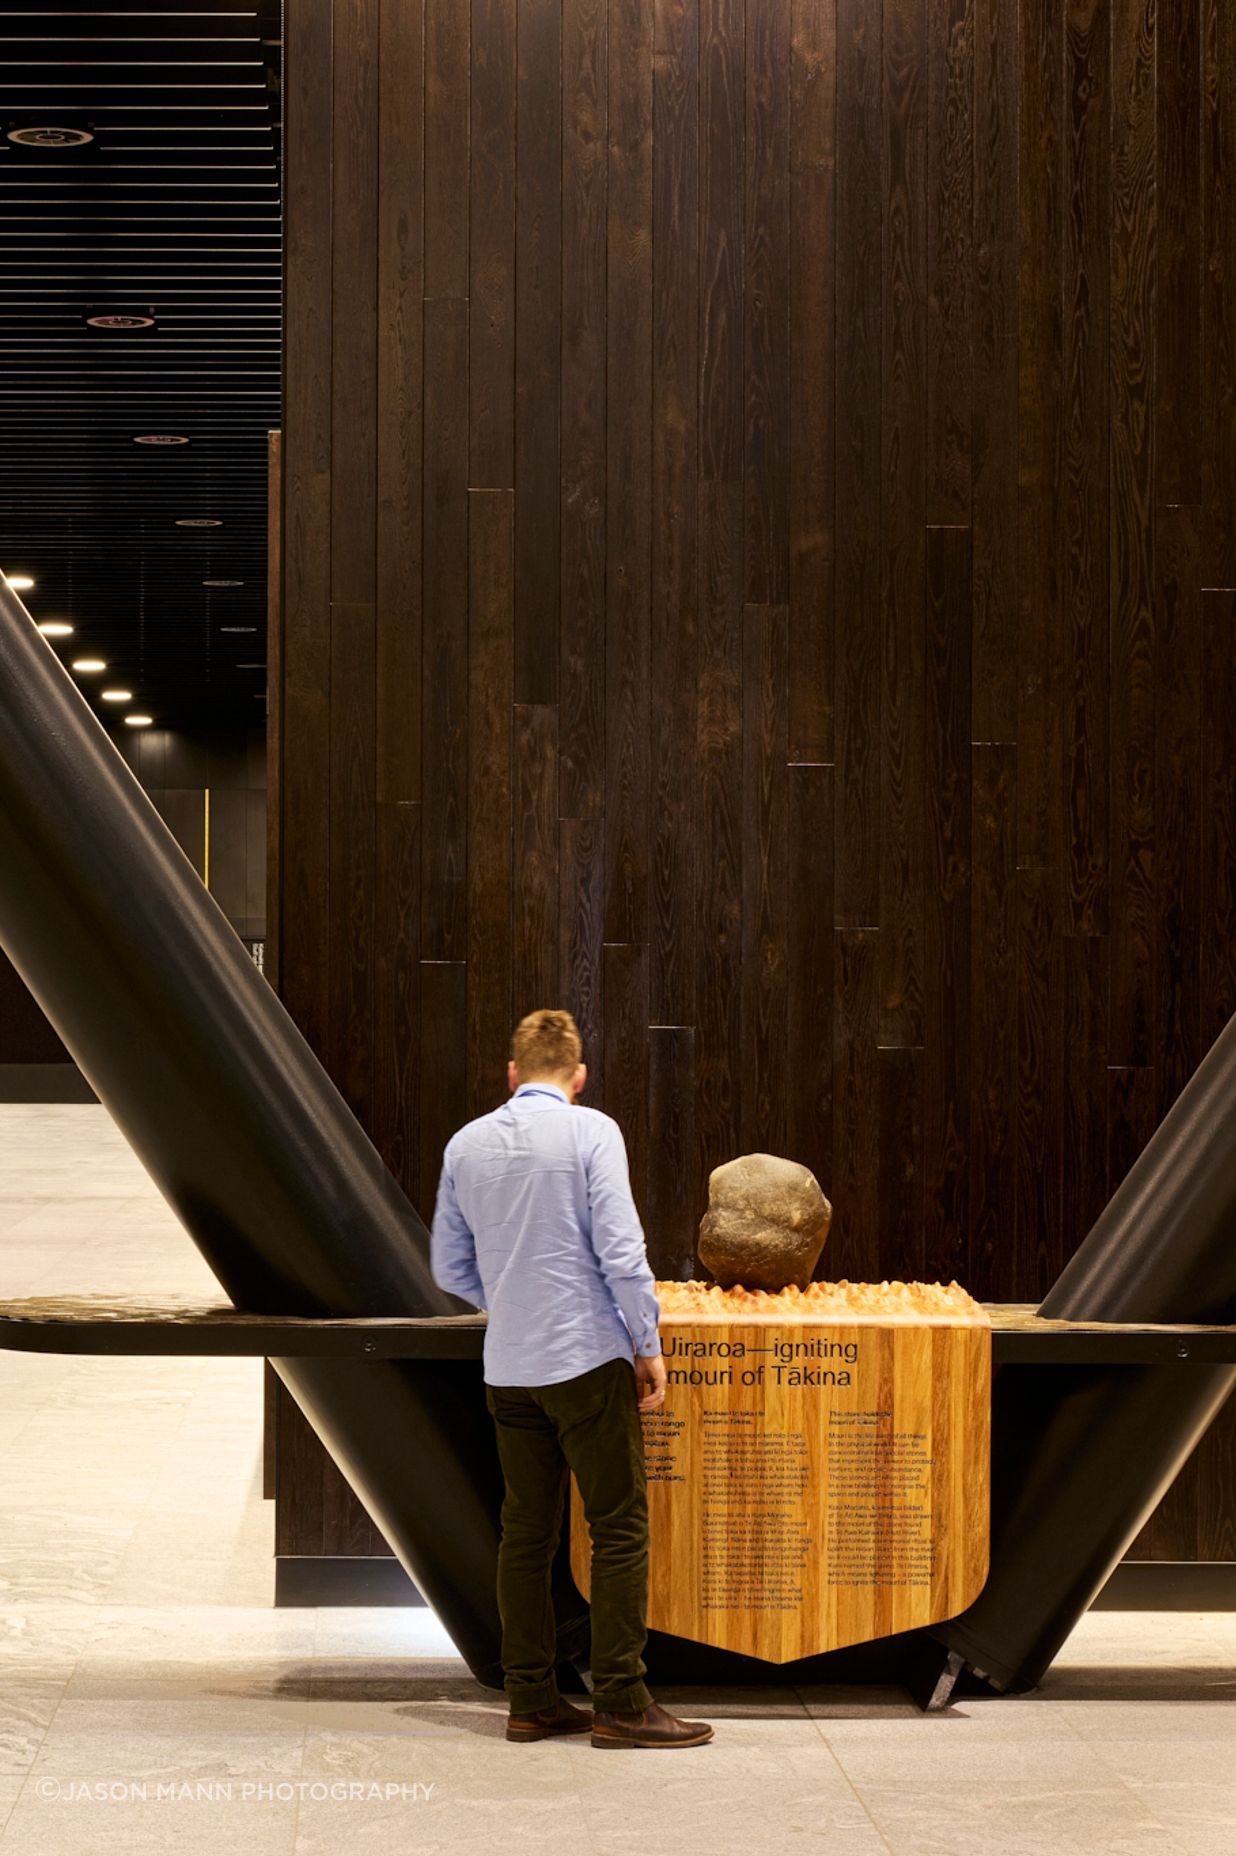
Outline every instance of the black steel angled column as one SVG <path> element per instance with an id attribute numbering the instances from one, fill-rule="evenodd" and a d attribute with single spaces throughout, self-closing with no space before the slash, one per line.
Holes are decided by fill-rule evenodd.
<path id="1" fill-rule="evenodd" d="M 318 1316 L 451 1314 L 464 1306 L 436 1288 L 428 1271 L 426 1229 L 57 658 L 6 582 L 0 582 L 0 943 L 235 1304 L 253 1312 Z M 473 1362 L 344 1362 L 296 1358 L 272 1363 L 478 1677 L 500 1685 L 495 1577 L 501 1478 L 481 1377 Z M 586 1603 L 563 1587 L 563 1658 L 586 1641 Z"/>

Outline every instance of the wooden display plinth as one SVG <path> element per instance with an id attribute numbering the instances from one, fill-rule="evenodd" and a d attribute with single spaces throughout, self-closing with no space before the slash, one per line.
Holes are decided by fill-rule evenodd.
<path id="1" fill-rule="evenodd" d="M 849 1318 L 843 1321 L 750 1314 L 723 1319 L 665 1315 L 660 1328 L 669 1380 L 664 1406 L 643 1417 L 650 1514 L 649 1628 L 780 1663 L 953 1617 L 974 1600 L 987 1575 L 990 1472 L 991 1327 L 978 1303 L 969 1314 L 943 1319 Z M 571 1480 L 571 1565 L 579 1590 L 590 1593 L 590 1543 L 577 1487 Z"/>

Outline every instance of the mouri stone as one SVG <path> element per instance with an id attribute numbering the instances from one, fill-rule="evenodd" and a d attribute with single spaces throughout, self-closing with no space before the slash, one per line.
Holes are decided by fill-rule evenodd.
<path id="1" fill-rule="evenodd" d="M 807 1288 L 831 1225 L 832 1208 L 811 1170 L 798 1163 L 761 1152 L 740 1157 L 713 1170 L 709 1182 L 709 1206 L 701 1222 L 698 1249 L 700 1258 L 717 1283 L 725 1287 L 736 1285 L 775 1291 L 790 1285 Z"/>

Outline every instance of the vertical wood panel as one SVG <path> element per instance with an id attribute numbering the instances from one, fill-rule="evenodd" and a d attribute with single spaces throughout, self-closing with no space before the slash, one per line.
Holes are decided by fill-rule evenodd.
<path id="1" fill-rule="evenodd" d="M 377 308 L 378 0 L 337 0 L 333 71 L 332 218 L 332 328 L 347 330 L 347 339 L 332 344 L 331 599 L 340 603 L 374 603 L 376 579 L 376 454 L 373 440 L 377 406 Z"/>
<path id="2" fill-rule="evenodd" d="M 833 1080 L 834 918 L 833 769 L 826 765 L 794 764 L 787 771 L 788 792 L 787 947 L 787 1023 L 786 1074 L 793 1082 L 787 1091 L 786 1122 L 787 1155 L 810 1168 L 830 1194 L 833 1165 Z M 816 1273 L 832 1273 L 833 1263 L 826 1249 Z"/>
<path id="3" fill-rule="evenodd" d="M 414 1199 L 419 1189 L 418 1092 L 420 1041 L 420 847 L 421 811 L 418 804 L 386 801 L 378 804 L 374 928 L 374 984 L 373 1037 L 374 1095 L 370 1119 L 372 1136 L 387 1165 Z"/>
<path id="4" fill-rule="evenodd" d="M 1203 585 L 1228 588 L 1236 586 L 1236 512 L 1233 508 L 1232 485 L 1236 478 L 1236 281 L 1232 255 L 1236 248 L 1236 18 L 1226 0 L 1202 0 L 1204 25 L 1203 212 L 1204 293 L 1203 305 L 1201 465 L 1203 510 Z"/>
<path id="5" fill-rule="evenodd" d="M 975 740 L 1011 742 L 1017 733 L 1019 582 L 1018 574 L 1019 372 L 1019 0 L 975 0 L 973 229 L 974 355 L 972 451 L 973 589 L 973 727 Z"/>
<path id="6" fill-rule="evenodd" d="M 789 753 L 792 761 L 825 763 L 832 755 L 833 670 L 834 442 L 835 222 L 837 18 L 835 0 L 792 0 L 789 120 L 790 212 L 788 379 L 789 660 L 790 664 Z"/>
<path id="7" fill-rule="evenodd" d="M 929 1 L 927 8 L 928 56 L 927 191 L 928 228 L 927 265 L 927 521 L 935 525 L 969 525 L 971 518 L 971 412 L 973 392 L 972 255 L 974 197 L 974 0 Z"/>
<path id="8" fill-rule="evenodd" d="M 787 1025 L 787 713 L 786 700 L 787 612 L 784 606 L 748 606 L 744 613 L 742 688 L 742 865 L 743 877 L 741 1039 L 744 1071 L 740 1136 L 744 1151 L 783 1152 L 787 1136 L 785 1072 Z"/>
<path id="9" fill-rule="evenodd" d="M 1109 932 L 1109 817 L 1107 720 L 1109 703 L 1108 450 L 1109 391 L 1108 256 L 1110 201 L 1108 146 L 1108 0 L 1071 0 L 1066 19 L 1066 90 L 1064 159 L 1064 388 L 1060 541 L 1067 700 L 1064 735 L 1064 895 L 1066 933 L 1087 935 Z"/>
<path id="10" fill-rule="evenodd" d="M 514 836 L 510 854 L 514 911 L 511 967 L 513 982 L 512 1013 L 516 1021 L 530 1011 L 554 1005 L 559 971 L 557 936 L 559 921 L 557 790 L 557 711 L 552 705 L 516 705 L 513 726 Z"/>
<path id="11" fill-rule="evenodd" d="M 463 961 L 421 961 L 419 975 L 420 1011 L 419 1042 L 419 1176 L 415 1205 L 427 1224 L 432 1218 L 445 1143 L 467 1118 L 467 964 Z"/>
<path id="12" fill-rule="evenodd" d="M 697 696 L 697 523 L 682 516 L 693 509 L 699 470 L 698 405 L 698 13 L 686 0 L 658 0 L 653 87 L 654 122 L 652 437 L 651 515 L 652 531 L 650 681 L 650 1012 L 655 1023 L 692 1024 L 695 1016 L 695 926 L 693 917 L 695 838 L 695 712 Z"/>
<path id="13" fill-rule="evenodd" d="M 1063 1066 L 1063 1025 L 1060 929 L 1055 873 L 1041 867 L 1019 871 L 1017 919 L 1017 1087 L 1015 1191 L 1015 1279 L 1026 1299 L 1039 1301 L 1058 1273 L 1061 1245 L 1061 1213 L 1063 1106 L 1058 1083 Z"/>
<path id="14" fill-rule="evenodd" d="M 582 1100 L 599 1107 L 604 1099 L 603 980 L 604 976 L 604 829 L 602 819 L 562 819 L 559 834 L 559 993 L 564 1007 L 574 1014 L 581 1036 L 589 1076 Z"/>
<path id="15" fill-rule="evenodd" d="M 926 499 L 926 293 L 927 45 L 925 0 L 885 0 L 883 23 L 883 268 L 882 371 L 881 644 L 879 882 L 880 1043 L 914 1047 L 922 1044 L 923 830 L 923 606 Z"/>
<path id="16" fill-rule="evenodd" d="M 1111 626 L 1112 960 L 1110 1061 L 1141 1068 L 1154 1058 L 1154 1024 L 1154 616 L 1152 488 L 1152 382 L 1155 251 L 1153 208 L 1154 170 L 1154 0 L 1112 0 L 1111 301 Z"/>
<path id="17" fill-rule="evenodd" d="M 1202 912 L 1201 917 L 1201 1045 L 1204 1052 L 1236 1010 L 1236 740 L 1231 721 L 1236 709 L 1236 593 L 1203 592 L 1203 633 L 1201 751 Z"/>
<path id="18" fill-rule="evenodd" d="M 466 866 L 468 747 L 467 704 L 468 494 L 467 346 L 469 317 L 464 302 L 425 301 L 424 405 L 425 429 L 423 542 L 422 785 L 424 804 L 422 839 L 424 864 L 422 946 L 427 960 L 463 959 L 466 954 Z"/>
<path id="19" fill-rule="evenodd" d="M 837 0 L 837 116 L 835 534 L 835 613 L 836 925 L 867 928 L 878 923 L 880 870 L 881 617 L 880 613 L 881 405 L 881 65 L 878 20 L 863 0 Z"/>
<path id="20" fill-rule="evenodd" d="M 477 491 L 469 496 L 469 737 L 473 744 L 468 764 L 467 928 L 468 932 L 468 1028 L 467 1087 L 470 1114 L 478 1115 L 502 1102 L 512 1016 L 512 876 L 511 851 L 513 804 L 512 736 L 513 668 L 513 494 L 509 491 Z"/>
<path id="21" fill-rule="evenodd" d="M 738 1152 L 744 1067 L 741 1040 L 743 841 L 741 818 L 742 756 L 742 621 L 741 488 L 737 483 L 726 486 L 701 485 L 699 503 L 700 635 L 697 754 L 699 765 L 699 856 L 697 864 L 698 984 L 696 1064 L 699 1093 L 698 1124 L 703 1178 Z"/>
<path id="22" fill-rule="evenodd" d="M 471 0 L 471 106 L 469 226 L 469 456 L 469 483 L 471 488 L 510 488 L 515 482 L 514 443 L 516 204 L 516 14 L 508 0 Z"/>
<path id="23" fill-rule="evenodd" d="M 744 345 L 745 598 L 755 604 L 780 604 L 788 599 L 788 536 L 787 363 L 789 231 L 788 97 L 790 72 L 791 0 L 762 0 L 745 8 Z"/>
<path id="24" fill-rule="evenodd" d="M 559 676 L 560 802 L 563 818 L 594 817 L 603 811 L 605 768 L 605 683 L 607 351 L 606 318 L 608 80 L 606 0 L 564 0 L 562 29 L 563 149 L 562 198 L 562 425 L 561 448 L 561 624 Z"/>
<path id="25" fill-rule="evenodd" d="M 1157 0 L 1156 138 L 1157 254 L 1155 340 L 1155 501 L 1161 504 L 1195 504 L 1201 501 L 1201 450 L 1197 442 L 1203 407 L 1202 370 L 1203 225 L 1202 220 L 1202 17 L 1205 0 Z"/>
<path id="26" fill-rule="evenodd" d="M 374 772 L 374 610 L 372 605 L 331 605 L 331 676 L 329 932 L 325 953 L 331 983 L 328 1028 L 329 1069 L 345 1098 L 357 1114 L 365 1115 L 371 1102 L 372 1040 L 370 1033 L 373 976 L 376 851 Z"/>
<path id="27" fill-rule="evenodd" d="M 378 132 L 382 179 L 378 189 L 376 443 L 376 720 L 377 796 L 379 804 L 417 802 L 421 795 L 421 624 L 423 252 L 423 116 L 406 102 L 423 90 L 423 9 L 421 0 L 379 0 Z"/>
<path id="28" fill-rule="evenodd" d="M 467 300 L 469 284 L 469 239 L 470 19 L 468 7 L 459 0 L 424 0 L 423 114 L 424 122 L 424 292 L 427 300 L 448 299 Z M 415 99 L 407 96 L 404 108 L 415 107 Z M 337 9 L 344 0 L 334 0 Z"/>
<path id="29" fill-rule="evenodd" d="M 604 1042 L 604 1110 L 618 1121 L 625 1136 L 632 1193 L 642 1218 L 647 1212 L 649 1126 L 648 1065 L 649 1053 L 647 945 L 606 943 L 603 950 Z"/>
<path id="30" fill-rule="evenodd" d="M 286 74 L 286 293 L 282 495 L 284 646 L 281 662 L 279 795 L 282 848 L 279 942 L 281 996 L 311 1046 L 321 1056 L 326 1048 L 328 970 L 319 953 L 327 940 L 329 815 L 330 647 L 331 367 L 331 299 L 332 6 L 323 3 L 303 8 L 289 25 Z"/>
<path id="31" fill-rule="evenodd" d="M 877 1048 L 877 931 L 870 929 L 841 929 L 835 932 L 835 976 L 833 1056 L 833 1107 L 834 1149 L 831 1193 L 835 1213 L 827 1247 L 826 1274 L 832 1279 L 863 1280 L 866 1258 L 878 1255 L 879 1184 L 881 1159 Z"/>
<path id="32" fill-rule="evenodd" d="M 1019 586 L 1017 740 L 1018 861 L 1021 866 L 1058 866 L 1061 853 L 1062 765 L 1062 608 L 1059 593 L 1058 511 L 1061 464 L 1062 346 L 1062 254 L 1063 18 L 1059 0 L 1020 0 L 1019 190 L 1018 565 Z"/>
<path id="33" fill-rule="evenodd" d="M 1157 694 L 1155 786 L 1156 822 L 1157 994 L 1155 1059 L 1158 1115 L 1165 1114 L 1203 1056 L 1201 975 L 1202 867 L 1201 859 L 1203 651 L 1199 509 L 1172 506 L 1155 511 L 1155 686 Z"/>
<path id="34" fill-rule="evenodd" d="M 695 1092 L 693 1027 L 652 1025 L 649 1030 L 648 1077 L 649 1142 L 646 1228 L 649 1258 L 659 1279 L 671 1280 L 701 1274 L 695 1253 L 699 1219 L 694 1120 Z"/>
<path id="35" fill-rule="evenodd" d="M 647 937 L 649 760 L 648 729 L 651 513 L 650 505 L 652 370 L 652 0 L 609 0 L 609 130 L 607 316 L 608 321 L 607 482 L 606 780 L 607 940 L 643 943 Z"/>
<path id="36" fill-rule="evenodd" d="M 516 0 L 518 50 L 515 225 L 515 693 L 521 703 L 551 703 L 557 700 L 560 517 L 559 452 L 562 273 L 562 177 L 561 0 Z"/>
<path id="37" fill-rule="evenodd" d="M 742 0 L 699 0 L 700 68 L 700 410 L 701 480 L 727 484 L 741 481 L 743 466 L 743 225 L 744 11 Z"/>
<path id="38" fill-rule="evenodd" d="M 970 1117 L 971 791 L 970 617 L 971 605 L 970 531 L 957 527 L 931 528 L 927 535 L 925 787 L 926 799 L 923 1054 L 924 1227 L 921 1242 L 921 1264 L 929 1280 L 964 1280 L 968 1262 Z"/>

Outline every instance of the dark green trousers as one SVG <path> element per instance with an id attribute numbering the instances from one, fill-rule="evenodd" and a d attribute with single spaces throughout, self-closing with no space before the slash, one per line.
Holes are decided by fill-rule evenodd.
<path id="1" fill-rule="evenodd" d="M 541 1386 L 486 1386 L 487 1405 L 495 1420 L 499 1454 L 506 1485 L 498 1563 L 498 1603 L 502 1628 L 501 1655 L 509 1704 L 514 1712 L 552 1706 L 557 1698 L 554 1612 L 551 1595 L 551 1565 L 560 1534 L 570 1471 L 575 1474 L 591 1534 L 591 1671 L 594 1707 L 627 1712 L 648 1707 L 652 1698 L 644 1682 L 648 1569 L 648 1517 L 645 1462 L 633 1365 L 621 1356 L 568 1380 Z"/>

